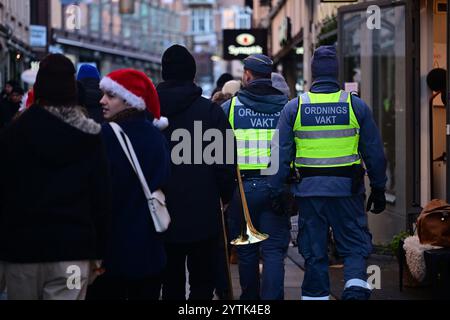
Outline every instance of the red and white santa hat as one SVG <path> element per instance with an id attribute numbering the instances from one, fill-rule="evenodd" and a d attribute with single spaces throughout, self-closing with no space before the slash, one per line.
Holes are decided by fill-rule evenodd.
<path id="1" fill-rule="evenodd" d="M 128 105 L 139 110 L 143 110 L 147 109 L 154 117 L 154 125 L 162 130 L 168 127 L 168 119 L 160 115 L 160 101 L 155 87 L 152 82 L 145 73 L 134 69 L 120 69 L 110 73 L 100 81 L 100 87 L 103 91 L 107 91 L 116 95 L 125 100 Z"/>

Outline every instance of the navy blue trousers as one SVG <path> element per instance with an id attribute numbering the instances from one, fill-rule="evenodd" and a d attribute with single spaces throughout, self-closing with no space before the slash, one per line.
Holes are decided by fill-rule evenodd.
<path id="1" fill-rule="evenodd" d="M 241 300 L 255 300 L 259 299 L 268 300 L 280 300 L 284 299 L 284 264 L 290 239 L 290 217 L 286 215 L 282 216 L 275 214 L 272 209 L 269 188 L 265 178 L 259 179 L 250 179 L 243 182 L 249 210 L 252 222 L 256 229 L 261 232 L 270 235 L 267 240 L 254 244 L 237 246 L 237 250 L 239 259 L 239 267 L 240 283 L 242 292 L 241 296 Z M 229 207 L 230 219 L 231 238 L 234 239 L 239 235 L 240 231 L 242 213 L 242 209 L 239 195 L 237 191 Z M 262 260 L 263 265 L 261 277 L 259 267 L 260 257 Z"/>
<path id="2" fill-rule="evenodd" d="M 329 296 L 330 292 L 328 269 L 328 231 L 331 226 L 339 255 L 344 258 L 344 274 L 345 288 L 342 299 L 369 299 L 371 290 L 367 283 L 367 259 L 372 250 L 372 237 L 368 229 L 367 220 L 364 203 L 364 195 L 356 195 L 351 197 L 320 197 L 298 198 L 299 210 L 299 232 L 298 236 L 299 250 L 305 259 L 305 275 L 302 287 L 302 298 L 307 299 L 321 299 Z"/>

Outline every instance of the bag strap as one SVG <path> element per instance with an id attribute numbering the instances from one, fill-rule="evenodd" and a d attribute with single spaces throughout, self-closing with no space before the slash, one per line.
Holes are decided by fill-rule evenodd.
<path id="1" fill-rule="evenodd" d="M 117 123 L 111 122 L 109 124 L 113 130 L 122 148 L 132 167 L 139 179 L 146 198 L 148 200 L 152 199 L 152 195 L 148 185 L 133 147 L 128 137 L 122 129 Z"/>

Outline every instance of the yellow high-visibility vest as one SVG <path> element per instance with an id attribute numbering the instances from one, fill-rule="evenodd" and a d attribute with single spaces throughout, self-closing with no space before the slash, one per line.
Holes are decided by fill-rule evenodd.
<path id="1" fill-rule="evenodd" d="M 343 167 L 362 163 L 358 150 L 360 127 L 353 110 L 350 94 L 344 91 L 339 91 L 335 93 L 305 93 L 299 97 L 299 103 L 297 115 L 293 130 L 296 147 L 296 152 L 295 167 Z"/>
<path id="2" fill-rule="evenodd" d="M 231 101 L 229 116 L 229 121 L 236 137 L 237 145 L 237 149 L 238 163 L 241 170 L 258 170 L 267 169 L 270 161 L 270 145 L 276 128 L 270 129 L 246 129 L 236 128 L 235 123 L 235 111 L 238 98 L 234 97 Z"/>

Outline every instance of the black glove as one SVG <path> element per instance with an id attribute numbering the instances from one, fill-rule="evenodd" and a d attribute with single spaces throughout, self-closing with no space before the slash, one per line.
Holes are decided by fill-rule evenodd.
<path id="1" fill-rule="evenodd" d="M 385 190 L 383 189 L 376 188 L 372 188 L 371 193 L 368 199 L 367 204 L 366 211 L 370 211 L 375 214 L 378 214 L 384 211 L 386 207 L 386 205 Z M 372 205 L 373 203 L 373 208 L 371 211 Z"/>

